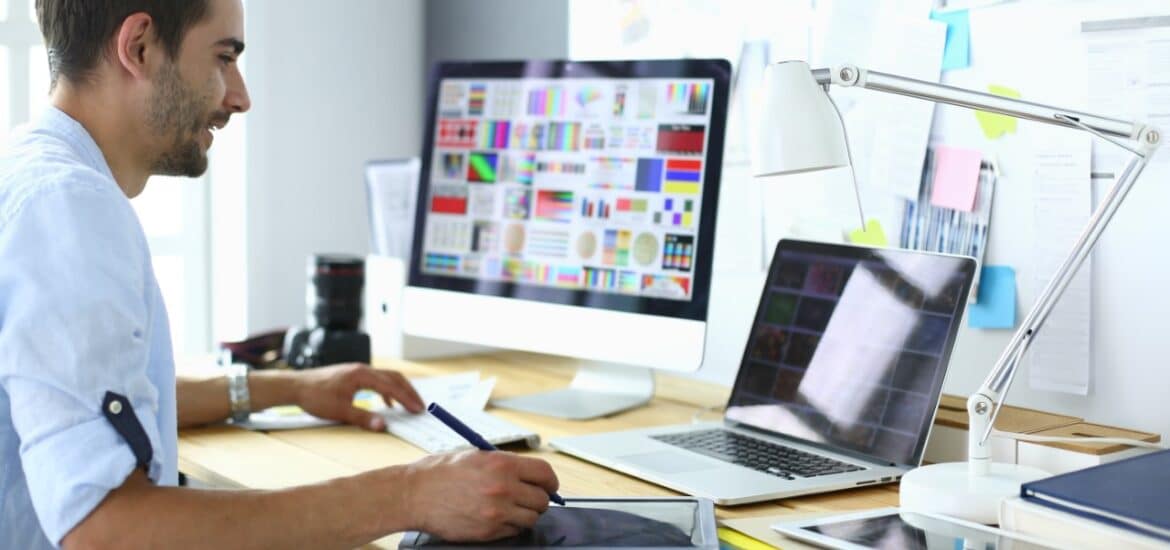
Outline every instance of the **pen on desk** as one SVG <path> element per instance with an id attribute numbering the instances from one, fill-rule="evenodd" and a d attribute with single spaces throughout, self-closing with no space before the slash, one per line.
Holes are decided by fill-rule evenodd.
<path id="1" fill-rule="evenodd" d="M 473 430 L 436 403 L 432 403 L 428 405 L 427 410 L 430 414 L 454 431 L 479 450 L 486 451 L 497 451 L 497 448 Z M 563 506 L 565 502 L 563 498 L 554 491 L 548 494 L 551 501 Z"/>

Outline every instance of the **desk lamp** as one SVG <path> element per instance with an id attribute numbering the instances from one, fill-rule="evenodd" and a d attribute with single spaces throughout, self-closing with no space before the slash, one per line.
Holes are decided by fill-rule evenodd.
<path id="1" fill-rule="evenodd" d="M 1030 467 L 992 462 L 988 438 L 1005 395 L 1017 372 L 1020 359 L 1138 177 L 1162 139 L 1155 127 L 861 69 L 850 65 L 812 71 L 803 61 L 787 61 L 768 66 L 765 77 L 764 127 L 771 129 L 765 136 L 756 168 L 756 177 L 800 173 L 852 165 L 843 120 L 828 95 L 829 85 L 865 88 L 1087 131 L 1133 153 L 1119 177 L 1095 211 L 1070 252 L 1023 321 L 980 388 L 968 398 L 969 431 L 967 463 L 942 463 L 919 467 L 906 473 L 901 480 L 900 499 L 904 508 L 944 514 L 987 524 L 996 524 L 999 500 L 1019 493 L 1021 483 L 1049 476 L 1046 472 Z"/>

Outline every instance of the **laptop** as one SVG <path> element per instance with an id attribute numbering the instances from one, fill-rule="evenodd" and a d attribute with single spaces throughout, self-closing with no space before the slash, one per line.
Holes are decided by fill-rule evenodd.
<path id="1" fill-rule="evenodd" d="M 907 471 L 920 464 L 940 398 L 943 381 L 976 268 L 973 258 L 916 251 L 782 240 L 777 245 L 741 363 L 722 421 L 671 426 L 552 439 L 550 446 L 562 452 L 692 495 L 709 498 L 721 505 L 733 505 L 897 481 Z"/>

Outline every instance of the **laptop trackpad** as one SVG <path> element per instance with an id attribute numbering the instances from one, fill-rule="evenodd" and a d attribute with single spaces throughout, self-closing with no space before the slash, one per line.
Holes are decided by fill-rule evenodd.
<path id="1" fill-rule="evenodd" d="M 656 452 L 619 456 L 618 460 L 646 469 L 669 474 L 696 471 L 717 468 L 718 466 L 705 459 L 680 452 L 668 451 Z"/>

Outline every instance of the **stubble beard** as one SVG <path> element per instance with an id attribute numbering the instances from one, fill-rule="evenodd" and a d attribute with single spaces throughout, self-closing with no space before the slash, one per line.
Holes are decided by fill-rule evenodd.
<path id="1" fill-rule="evenodd" d="M 152 135 L 160 141 L 169 143 L 163 152 L 155 159 L 151 172 L 157 175 L 199 177 L 207 171 L 208 159 L 199 142 L 199 136 L 207 128 L 209 117 L 203 106 L 209 104 L 209 99 L 184 83 L 175 63 L 168 63 L 162 68 L 157 81 L 157 89 L 148 106 L 147 119 Z"/>

